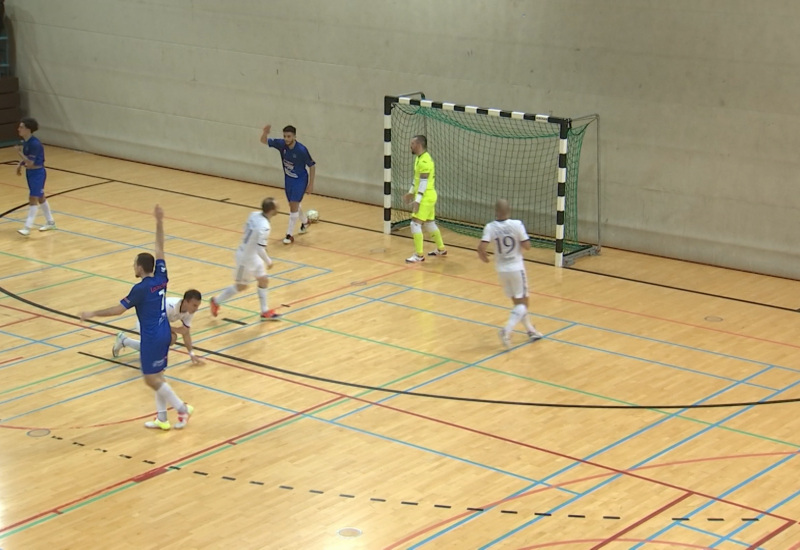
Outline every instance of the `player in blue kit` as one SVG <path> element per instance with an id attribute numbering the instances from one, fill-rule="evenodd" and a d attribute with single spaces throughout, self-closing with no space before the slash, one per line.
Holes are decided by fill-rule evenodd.
<path id="1" fill-rule="evenodd" d="M 16 148 L 21 159 L 16 170 L 16 175 L 21 176 L 23 166 L 26 170 L 26 177 L 29 189 L 29 210 L 25 226 L 17 231 L 24 236 L 28 236 L 35 220 L 38 208 L 41 207 L 46 219 L 46 224 L 40 227 L 39 231 L 47 231 L 57 228 L 45 195 L 44 190 L 46 177 L 44 148 L 41 141 L 32 134 L 39 129 L 38 122 L 32 118 L 23 118 L 18 125 L 18 134 L 24 142 L 22 147 L 17 146 Z"/>
<path id="2" fill-rule="evenodd" d="M 285 188 L 286 196 L 290 206 L 290 213 L 286 237 L 282 240 L 284 244 L 290 244 L 294 242 L 294 228 L 299 218 L 301 223 L 300 234 L 307 232 L 308 220 L 301 207 L 301 203 L 305 193 L 313 193 L 315 174 L 315 163 L 306 147 L 296 140 L 296 128 L 292 126 L 283 127 L 283 139 L 272 139 L 268 137 L 271 130 L 271 125 L 265 125 L 260 141 L 272 148 L 276 149 L 280 152 L 285 176 Z"/>
<path id="3" fill-rule="evenodd" d="M 155 257 L 147 252 L 138 254 L 134 262 L 134 275 L 141 279 L 117 305 L 102 310 L 83 312 L 79 315 L 82 321 L 95 317 L 118 316 L 134 306 L 139 321 L 141 338 L 140 351 L 141 367 L 145 383 L 155 391 L 157 416 L 154 420 L 144 423 L 147 428 L 168 430 L 172 427 L 180 429 L 185 427 L 194 408 L 183 402 L 175 393 L 166 381 L 163 373 L 167 366 L 168 352 L 171 342 L 171 331 L 166 310 L 166 294 L 168 279 L 164 255 L 163 209 L 157 204 L 154 211 L 156 222 Z M 170 425 L 167 416 L 167 407 L 169 403 L 178 413 L 178 420 L 174 427 Z"/>

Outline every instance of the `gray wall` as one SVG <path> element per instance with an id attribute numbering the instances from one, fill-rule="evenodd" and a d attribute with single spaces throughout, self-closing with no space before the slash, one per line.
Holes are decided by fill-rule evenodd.
<path id="1" fill-rule="evenodd" d="M 573 116 L 601 113 L 604 245 L 800 278 L 795 241 L 800 222 L 796 189 L 800 140 L 797 126 L 800 91 L 800 2 L 789 0 L 499 0 L 481 3 L 450 0 L 299 0 L 289 3 L 264 0 L 6 0 L 16 42 L 16 59 L 27 112 L 39 118 L 45 142 L 141 161 L 252 181 L 282 182 L 277 154 L 257 143 L 261 126 L 269 121 L 279 128 L 292 122 L 318 162 L 318 192 L 380 204 L 382 200 L 382 96 L 421 89 L 431 98 L 484 106 Z M 587 189 L 594 170 L 591 138 L 582 170 Z M 584 227 L 591 234 L 591 207 L 583 207 Z"/>

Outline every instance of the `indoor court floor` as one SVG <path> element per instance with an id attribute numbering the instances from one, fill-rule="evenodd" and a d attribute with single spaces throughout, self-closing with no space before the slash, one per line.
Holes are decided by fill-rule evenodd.
<path id="1" fill-rule="evenodd" d="M 798 282 L 608 249 L 565 270 L 552 267 L 552 251 L 533 250 L 527 268 L 532 289 L 530 315 L 545 339 L 530 344 L 520 331 L 506 350 L 496 334 L 511 310 L 491 265 L 481 264 L 474 251 L 477 240 L 445 232 L 449 256 L 407 266 L 413 247 L 407 236 L 382 234 L 382 208 L 317 196 L 306 197 L 303 207 L 318 209 L 322 220 L 288 247 L 281 243 L 287 221 L 284 190 L 49 147 L 47 188 L 58 230 L 19 236 L 27 205 L 25 178 L 14 176 L 14 150 L 0 150 L 0 462 L 0 549 L 430 549 L 800 549 L 800 345 L 796 338 L 800 297 Z M 172 348 L 167 374 L 173 389 L 196 409 L 186 430 L 150 431 L 142 426 L 156 411 L 152 391 L 141 381 L 136 352 L 110 353 L 117 332 L 134 330 L 134 313 L 80 323 L 79 311 L 114 306 L 135 282 L 131 265 L 136 252 L 153 250 L 155 203 L 165 209 L 166 255 L 172 297 L 194 287 L 203 292 L 203 305 L 194 318 L 193 336 L 205 364 L 193 367 L 183 347 Z M 219 318 L 211 317 L 207 300 L 232 283 L 234 257 L 246 217 L 266 195 L 278 198 L 281 214 L 273 218 L 270 305 L 284 314 L 280 322 L 260 322 L 254 286 L 223 305 Z"/>

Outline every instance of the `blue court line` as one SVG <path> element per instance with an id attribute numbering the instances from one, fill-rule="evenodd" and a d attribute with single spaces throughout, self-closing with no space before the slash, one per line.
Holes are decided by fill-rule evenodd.
<path id="1" fill-rule="evenodd" d="M 1 405 L 36 394 L 81 380 L 93 376 L 117 369 L 117 365 L 112 366 L 92 373 L 82 375 L 76 378 L 61 382 L 55 385 L 44 388 L 1 401 L 0 404 Z"/>
<path id="2" fill-rule="evenodd" d="M 153 231 L 128 226 L 102 220 L 99 220 L 65 212 L 57 212 L 61 216 L 66 216 L 101 224 L 147 233 L 152 235 Z M 226 250 L 232 253 L 235 252 L 236 248 L 216 244 L 203 241 L 199 241 L 183 237 L 172 235 L 171 237 L 178 240 Z M 273 257 L 281 262 L 293 264 L 302 267 L 308 267 L 321 270 L 330 273 L 332 270 L 325 268 L 281 258 Z M 190 223 L 188 222 L 178 222 L 181 223 Z"/>
<path id="3" fill-rule="evenodd" d="M 527 482 L 542 483 L 540 481 L 508 471 L 493 467 L 489 465 L 439 451 L 416 444 L 348 425 L 339 423 L 337 421 L 315 416 L 311 413 L 303 413 L 277 405 L 217 388 L 171 376 L 173 380 L 207 390 L 272 408 L 287 413 L 298 414 L 298 416 L 349 430 L 421 451 L 460 462 Z M 557 489 L 574 494 L 572 490 L 556 487 Z M 271 432 L 263 432 L 261 436 Z M 345 395 L 342 399 L 349 399 Z"/>
<path id="4" fill-rule="evenodd" d="M 530 314 L 536 317 L 561 322 L 571 322 L 583 327 L 594 329 L 600 331 L 627 336 L 636 339 L 658 343 L 670 346 L 740 361 L 761 366 L 770 366 L 796 373 L 800 372 L 800 369 L 774 364 L 715 351 L 672 342 L 651 337 L 643 336 L 586 323 L 564 319 L 559 317 L 551 316 L 528 310 Z M 416 290 L 425 293 L 468 302 L 498 309 L 508 310 L 507 307 L 495 304 L 448 294 L 437 291 L 414 287 L 407 287 Z M 381 284 L 406 287 L 408 285 L 402 285 L 398 283 L 385 282 Z M 730 336 L 738 336 L 731 332 Z"/>
<path id="5" fill-rule="evenodd" d="M 699 437 L 715 428 L 753 408 L 756 405 L 751 405 L 729 415 L 693 434 L 681 440 L 670 445 L 664 449 L 642 461 L 632 466 L 632 468 L 638 468 L 659 457 L 670 452 L 679 447 Z M 585 492 L 584 496 L 621 477 L 621 474 L 617 474 Z M 800 380 L 793 384 L 775 392 L 759 401 L 764 401 L 772 398 L 786 391 L 796 384 L 800 384 Z M 530 522 L 496 540 L 498 542 L 507 536 L 516 532 L 530 524 Z M 701 402 L 719 395 L 721 391 L 704 398 Z M 737 383 L 722 391 L 728 391 L 741 383 Z M 750 376 L 757 376 L 770 369 L 768 368 L 763 371 Z M 725 498 L 723 495 L 718 498 Z M 636 545 L 632 549 L 640 546 Z M 796 455 L 787 455 L 791 457 Z"/>
<path id="6" fill-rule="evenodd" d="M 6 364 L 0 365 L 0 370 L 19 365 L 28 361 L 39 359 L 55 354 L 89 344 L 95 343 L 110 337 L 110 335 L 104 335 L 94 339 L 81 342 L 80 343 L 39 354 Z M 24 345 L 26 346 L 33 345 L 41 342 L 32 342 Z M 49 344 L 53 347 L 57 347 L 51 344 Z M 11 349 L 17 349 L 16 347 Z M 9 351 L 8 349 L 3 351 Z M 25 347 L 23 346 L 17 346 L 20 347 Z"/>
<path id="7" fill-rule="evenodd" d="M 132 245 L 122 249 L 110 251 L 95 255 L 76 259 L 56 265 L 57 264 L 47 265 L 42 268 L 0 277 L 0 280 L 5 280 L 11 278 L 22 276 L 35 273 L 39 273 L 56 268 L 87 260 L 94 259 L 108 255 L 113 254 L 134 248 L 140 248 L 144 245 Z"/>
<path id="8" fill-rule="evenodd" d="M 681 366 L 659 361 L 626 354 L 593 346 L 573 342 L 556 338 L 547 337 L 549 341 L 558 342 L 569 346 L 582 348 L 600 352 L 606 354 L 676 369 L 707 377 L 733 382 L 738 381 L 735 379 L 713 374 Z M 429 313 L 434 315 L 480 325 L 497 328 L 495 325 L 473 320 L 467 319 L 436 311 L 424 309 L 412 306 L 379 299 L 375 300 L 389 305 L 421 312 Z M 746 386 L 754 387 L 775 392 L 776 388 L 750 383 Z M 578 323 L 572 323 L 572 326 L 585 326 Z"/>
<path id="9" fill-rule="evenodd" d="M 128 243 L 117 241 L 66 229 L 59 226 L 58 232 L 86 238 L 98 240 L 114 244 L 125 247 L 131 247 Z M 188 261 L 229 269 L 233 268 L 233 264 L 222 264 L 206 260 L 186 256 L 169 251 L 164 255 L 170 256 Z M 304 267 L 325 272 L 316 274 L 300 279 L 294 280 L 288 279 L 286 284 L 291 284 L 300 282 L 331 272 L 322 268 L 301 264 Z M 271 278 L 280 279 L 280 271 L 275 274 L 270 275 Z M 115 253 L 124 252 L 124 249 L 111 251 L 109 254 Z M 170 236 L 169 240 L 181 239 L 178 237 Z M 130 229 L 135 229 L 125 226 L 118 226 Z M 82 258 L 80 261 L 86 260 L 91 258 Z M 27 259 L 31 261 L 37 261 L 34 259 Z"/>
<path id="10" fill-rule="evenodd" d="M 719 538 L 718 534 L 687 524 L 681 523 L 678 527 L 699 533 L 709 537 Z M 730 539 L 727 541 L 741 546 L 748 547 L 750 546 L 750 544 L 734 539 Z M 709 546 L 710 548 L 714 546 Z"/>
<path id="11" fill-rule="evenodd" d="M 64 349 L 63 347 L 53 344 L 45 342 L 18 334 L 11 333 L 0 329 L 0 334 L 11 337 L 19 339 L 25 340 L 31 343 L 39 343 L 46 346 L 54 347 L 60 349 Z"/>
<path id="12" fill-rule="evenodd" d="M 118 382 L 106 386 L 100 387 L 78 395 L 52 403 L 11 417 L 3 418 L 3 422 L 8 422 L 36 412 L 44 410 L 88 396 L 132 381 L 141 379 L 141 375 L 137 375 L 137 376 Z"/>
<path id="13" fill-rule="evenodd" d="M 457 369 L 426 381 L 410 388 L 406 391 L 413 391 L 461 372 L 467 369 L 493 359 L 520 347 L 530 344 L 532 342 L 525 342 L 512 348 L 506 349 L 499 352 L 463 366 Z M 340 421 L 346 417 L 363 411 L 377 404 L 381 404 L 402 395 L 403 394 L 393 394 L 378 400 L 373 404 L 367 404 L 351 411 L 333 419 L 336 421 Z M 568 329 L 570 326 L 559 328 L 556 332 Z M 549 337 L 550 333 L 544 336 Z"/>
<path id="14" fill-rule="evenodd" d="M 676 411 L 658 419 L 654 422 L 637 430 L 630 434 L 591 453 L 582 459 L 588 461 L 674 418 L 679 418 L 681 414 L 689 410 L 685 408 Z M 625 474 L 611 474 L 608 478 L 577 496 L 570 499 L 550 509 L 549 513 L 553 513 L 560 509 L 569 505 L 581 498 L 623 476 Z M 714 427 L 714 425 L 710 425 L 702 430 L 677 442 L 636 464 L 629 469 L 639 467 L 689 441 Z M 409 549 L 418 548 L 478 517 L 483 513 L 473 514 L 430 536 Z M 544 516 L 539 516 L 510 531 L 481 548 L 487 548 L 541 520 Z M 696 405 L 712 399 L 738 386 L 748 378 L 730 385 L 711 394 L 694 403 Z M 583 464 L 582 462 L 575 462 L 543 478 L 543 481 L 547 481 L 571 470 Z M 535 488 L 536 483 L 509 495 L 506 499 L 518 496 Z M 772 367 L 769 367 L 749 377 L 755 377 L 767 371 Z"/>
<path id="15" fill-rule="evenodd" d="M 710 545 L 710 549 L 715 547 L 723 542 L 738 542 L 732 538 L 732 537 L 747 528 L 751 526 L 752 522 L 749 522 L 740 526 L 718 541 Z M 768 514 L 773 512 L 788 502 L 789 502 L 800 496 L 800 490 L 798 490 L 771 507 L 765 510 Z M 765 514 L 759 514 L 753 517 L 763 518 Z"/>

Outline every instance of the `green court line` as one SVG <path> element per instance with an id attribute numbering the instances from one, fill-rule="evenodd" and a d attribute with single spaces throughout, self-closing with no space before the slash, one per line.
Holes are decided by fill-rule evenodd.
<path id="1" fill-rule="evenodd" d="M 100 365 L 107 362 L 104 360 L 102 361 L 97 361 L 91 364 L 80 367 L 51 376 L 13 388 L 0 391 L 0 395 L 12 392 L 32 386 L 51 380 L 77 372 Z"/>
<path id="2" fill-rule="evenodd" d="M 373 392 L 377 390 L 365 390 L 355 395 L 343 397 L 339 400 L 311 413 L 307 413 L 295 416 L 275 425 L 240 439 L 236 439 L 236 445 L 256 438 L 283 427 L 290 425 L 307 417 L 313 417 L 318 414 L 351 401 L 356 398 Z M 447 359 L 439 362 L 403 376 L 394 380 L 386 382 L 378 387 L 384 387 L 401 382 L 426 372 L 449 362 Z M 204 458 L 206 458 L 223 450 L 234 447 L 233 443 L 228 445 L 218 448 L 178 464 L 178 467 L 183 467 Z"/>
<path id="3" fill-rule="evenodd" d="M 33 527 L 44 522 L 58 517 L 58 514 L 52 513 L 48 515 L 37 519 L 27 524 L 22 525 L 16 528 L 5 533 L 0 534 L 0 539 L 2 539 L 19 532 Z"/>

